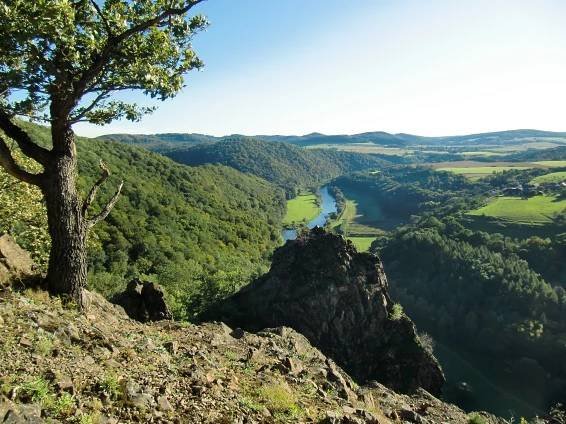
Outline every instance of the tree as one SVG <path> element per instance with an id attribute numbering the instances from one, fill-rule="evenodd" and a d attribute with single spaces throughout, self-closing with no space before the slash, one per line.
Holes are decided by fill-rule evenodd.
<path id="1" fill-rule="evenodd" d="M 118 187 L 115 194 L 99 213 L 93 214 L 89 211 L 98 191 L 109 175 L 109 170 L 101 162 L 101 175 L 83 200 L 76 187 L 77 167 L 76 143 L 72 125 L 79 122 L 103 124 L 122 118 L 135 121 L 153 109 L 111 98 L 117 93 L 128 90 L 139 90 L 153 98 L 165 100 L 174 96 L 182 89 L 185 73 L 203 65 L 191 46 L 192 37 L 207 26 L 206 18 L 200 15 L 189 16 L 191 9 L 204 0 L 74 0 L 1 0 L 0 5 L 0 128 L 6 137 L 0 136 L 0 165 L 13 177 L 40 188 L 45 200 L 51 244 L 46 287 L 54 294 L 68 294 L 83 307 L 82 290 L 86 283 L 87 268 L 86 255 L 86 240 L 89 229 L 108 215 L 120 196 L 122 185 Z M 14 118 L 23 117 L 49 123 L 51 128 L 51 146 L 41 146 L 33 141 Z M 25 155 L 39 163 L 44 171 L 37 173 L 29 172 L 17 163 L 5 137 L 11 138 Z"/>

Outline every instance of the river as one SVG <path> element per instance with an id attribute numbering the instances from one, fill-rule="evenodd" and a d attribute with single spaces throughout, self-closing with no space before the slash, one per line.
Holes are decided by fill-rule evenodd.
<path id="1" fill-rule="evenodd" d="M 317 216 L 309 222 L 308 221 L 307 227 L 311 229 L 317 226 L 323 227 L 326 223 L 330 214 L 337 213 L 337 209 L 336 200 L 329 191 L 328 187 L 325 186 L 319 189 L 318 194 L 321 200 L 321 211 L 318 216 Z M 284 241 L 296 239 L 297 235 L 297 231 L 294 229 L 283 229 L 282 234 Z"/>

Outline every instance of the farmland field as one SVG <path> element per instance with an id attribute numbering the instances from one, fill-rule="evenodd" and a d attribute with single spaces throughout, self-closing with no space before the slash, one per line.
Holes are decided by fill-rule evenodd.
<path id="1" fill-rule="evenodd" d="M 559 183 L 563 181 L 566 181 L 566 171 L 562 171 L 564 172 L 556 172 L 543 175 L 537 177 L 530 181 L 534 184 L 551 183 Z"/>
<path id="2" fill-rule="evenodd" d="M 566 200 L 559 200 L 557 197 L 540 195 L 525 199 L 514 197 L 500 197 L 493 200 L 487 205 L 478 209 L 468 212 L 469 215 L 476 216 L 484 216 L 524 225 L 543 225 L 552 223 L 553 217 L 566 209 Z"/>
<path id="3" fill-rule="evenodd" d="M 533 162 L 534 164 L 541 165 L 547 167 L 566 167 L 566 161 L 562 160 L 563 161 L 557 160 L 549 160 L 547 161 L 541 161 Z"/>
<path id="4" fill-rule="evenodd" d="M 292 199 L 287 201 L 287 211 L 283 221 L 284 226 L 289 226 L 303 222 L 307 222 L 315 218 L 319 214 L 321 209 L 316 195 L 311 192 L 303 193 Z"/>
<path id="5" fill-rule="evenodd" d="M 462 175 L 488 175 L 493 173 L 506 171 L 511 169 L 522 170 L 529 169 L 529 166 L 483 166 L 481 167 L 455 167 L 437 168 L 438 171 L 447 171 Z"/>
<path id="6" fill-rule="evenodd" d="M 413 153 L 414 151 L 410 149 L 391 147 L 386 147 L 370 143 L 353 143 L 351 144 L 320 144 L 308 146 L 309 149 L 334 149 L 340 151 L 344 151 L 360 153 L 373 154 L 398 155 L 402 156 Z"/>

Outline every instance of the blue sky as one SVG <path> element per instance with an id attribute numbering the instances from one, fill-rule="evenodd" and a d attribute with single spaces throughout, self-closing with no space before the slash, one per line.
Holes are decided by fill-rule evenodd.
<path id="1" fill-rule="evenodd" d="M 301 0 L 207 0 L 198 10 L 207 15 L 212 25 L 195 39 L 194 45 L 206 65 L 202 71 L 189 73 L 186 79 L 187 86 L 177 98 L 158 104 L 159 110 L 138 123 L 118 122 L 103 127 L 81 124 L 74 127 L 80 135 L 96 135 L 117 132 L 141 133 L 192 132 L 220 135 L 237 133 L 254 134 L 354 133 L 379 130 L 427 135 L 447 135 L 520 128 L 566 131 L 566 2 L 562 0 Z M 147 104 L 142 95 L 130 95 L 131 99 Z"/>

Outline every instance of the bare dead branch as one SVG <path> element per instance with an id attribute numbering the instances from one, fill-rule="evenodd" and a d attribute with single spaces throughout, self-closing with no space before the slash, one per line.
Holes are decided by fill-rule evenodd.
<path id="1" fill-rule="evenodd" d="M 87 227 L 90 228 L 106 218 L 114 207 L 119 199 L 124 182 L 122 181 L 119 186 L 115 194 L 106 205 L 101 212 L 92 218 L 87 220 Z"/>
<path id="2" fill-rule="evenodd" d="M 84 202 L 82 207 L 83 215 L 85 214 L 90 206 L 94 200 L 99 189 L 104 183 L 111 173 L 102 160 L 100 162 L 100 167 L 102 171 L 100 176 L 91 189 L 88 194 Z"/>
<path id="3" fill-rule="evenodd" d="M 24 182 L 41 187 L 42 174 L 33 174 L 26 171 L 19 166 L 14 159 L 8 146 L 6 142 L 3 137 L 0 137 L 0 166 L 5 169 L 8 174 Z"/>
<path id="4" fill-rule="evenodd" d="M 41 164 L 45 165 L 48 160 L 50 155 L 50 151 L 40 146 L 33 142 L 28 134 L 21 128 L 17 125 L 13 123 L 9 114 L 2 110 L 0 110 L 0 128 L 7 136 L 15 141 L 24 154 Z"/>

